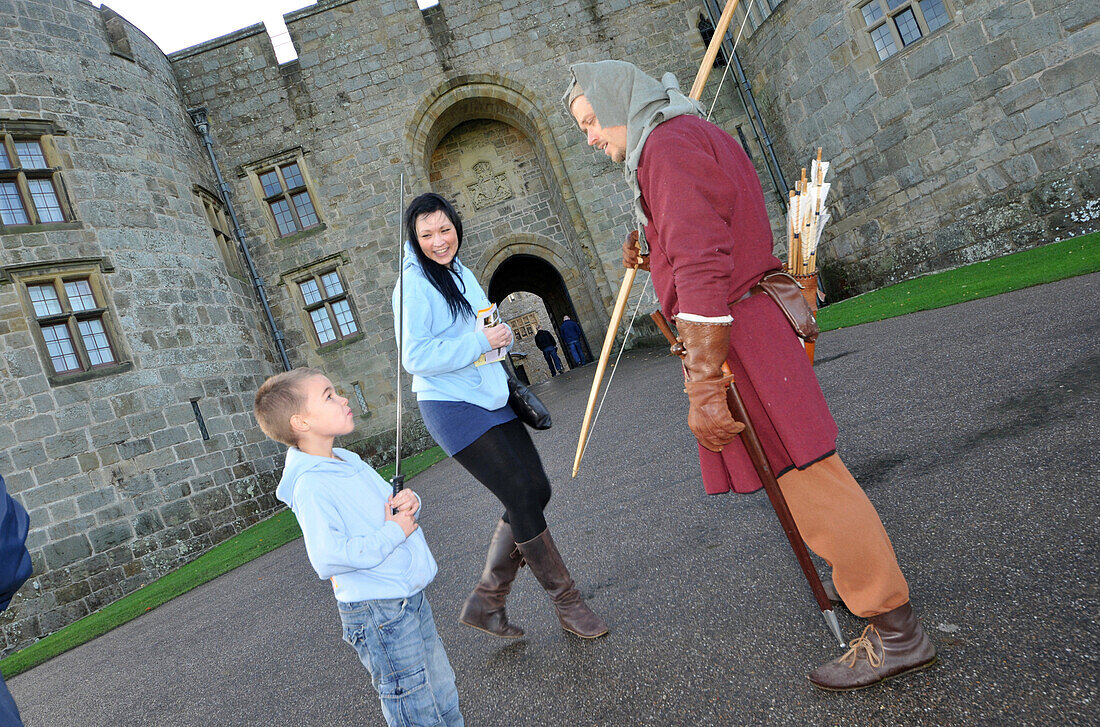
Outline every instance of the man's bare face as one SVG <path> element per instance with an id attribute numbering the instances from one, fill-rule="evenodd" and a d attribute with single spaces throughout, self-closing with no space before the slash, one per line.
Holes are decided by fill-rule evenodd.
<path id="1" fill-rule="evenodd" d="M 594 110 L 584 95 L 579 95 L 571 104 L 570 111 L 580 128 L 586 135 L 588 146 L 594 146 L 605 153 L 616 163 L 621 163 L 625 160 L 627 145 L 627 127 L 623 125 L 608 127 L 602 127 L 596 117 Z"/>

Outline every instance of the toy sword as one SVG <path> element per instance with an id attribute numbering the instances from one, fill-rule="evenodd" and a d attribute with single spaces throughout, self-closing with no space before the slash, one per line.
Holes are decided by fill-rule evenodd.
<path id="1" fill-rule="evenodd" d="M 403 267 L 405 245 L 404 234 L 404 205 L 403 201 L 404 185 L 404 177 L 403 172 L 400 176 L 398 233 L 399 251 L 398 259 L 399 265 L 397 282 L 398 304 L 398 317 L 396 329 L 397 349 L 396 380 L 396 400 L 397 406 L 396 429 L 395 472 L 391 482 L 394 496 L 404 488 L 404 476 L 401 471 L 402 405 L 402 389 L 401 382 L 403 331 Z"/>

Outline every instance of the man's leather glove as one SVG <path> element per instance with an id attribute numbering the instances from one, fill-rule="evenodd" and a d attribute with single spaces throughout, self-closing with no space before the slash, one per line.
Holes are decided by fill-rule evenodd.
<path id="1" fill-rule="evenodd" d="M 725 395 L 733 376 L 726 376 L 722 371 L 728 352 L 731 324 L 699 323 L 677 319 L 677 327 L 686 350 L 683 361 L 689 380 L 684 384 L 689 398 L 688 425 L 700 444 L 711 451 L 719 452 L 744 429 L 744 424 L 733 420 Z"/>
<path id="2" fill-rule="evenodd" d="M 638 230 L 633 230 L 629 234 L 623 244 L 622 249 L 622 259 L 624 268 L 637 268 L 649 272 L 649 256 L 644 256 L 640 255 L 639 239 Z"/>

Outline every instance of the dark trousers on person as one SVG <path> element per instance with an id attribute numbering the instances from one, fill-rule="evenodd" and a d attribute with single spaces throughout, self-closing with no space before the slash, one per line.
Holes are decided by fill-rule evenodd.
<path id="1" fill-rule="evenodd" d="M 580 340 L 567 340 L 565 343 L 566 348 L 575 365 L 580 366 L 586 364 L 586 359 L 584 353 L 582 344 Z"/>
<path id="2" fill-rule="evenodd" d="M 563 367 L 557 352 L 557 346 L 551 347 L 542 350 L 543 353 L 552 376 L 554 376 L 558 373 L 563 373 Z"/>
<path id="3" fill-rule="evenodd" d="M 506 509 L 501 519 L 510 525 L 517 542 L 523 542 L 535 537 L 547 527 L 543 512 L 551 497 L 551 487 L 529 433 L 520 420 L 515 419 L 493 427 L 471 444 L 454 454 L 454 459 L 465 469 L 492 492 Z"/>
<path id="4" fill-rule="evenodd" d="M 7 686 L 4 682 L 2 676 L 0 676 L 0 724 L 4 727 L 23 727 L 19 712 L 15 702 Z"/>
<path id="5" fill-rule="evenodd" d="M 453 455 L 454 459 L 498 498 L 505 507 L 505 513 L 494 529 L 480 581 L 464 604 L 459 619 L 464 624 L 503 638 L 517 638 L 525 633 L 521 628 L 509 622 L 505 611 L 505 600 L 522 564 L 526 563 L 550 597 L 558 615 L 562 628 L 584 638 L 599 637 L 609 632 L 606 624 L 584 603 L 548 529 L 543 512 L 550 499 L 551 489 L 538 453 L 524 424 L 518 418 L 493 427 L 474 442 Z"/>

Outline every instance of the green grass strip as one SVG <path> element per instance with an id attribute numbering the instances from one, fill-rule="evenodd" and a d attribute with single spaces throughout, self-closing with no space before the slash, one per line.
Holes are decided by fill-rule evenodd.
<path id="1" fill-rule="evenodd" d="M 0 661 L 0 668 L 5 678 L 10 678 L 109 631 L 196 587 L 302 536 L 295 515 L 289 510 L 283 510 L 216 546 L 203 555 L 98 611 L 71 624 Z M 403 461 L 403 469 L 407 480 L 447 457 L 438 446 Z M 392 478 L 394 467 L 391 463 L 377 471 L 385 479 Z"/>
<path id="2" fill-rule="evenodd" d="M 824 331 L 881 320 L 914 312 L 933 309 L 1098 271 L 1100 267 L 1100 233 L 1092 233 L 951 270 L 927 275 L 841 301 L 821 309 L 818 318 L 820 329 Z"/>

